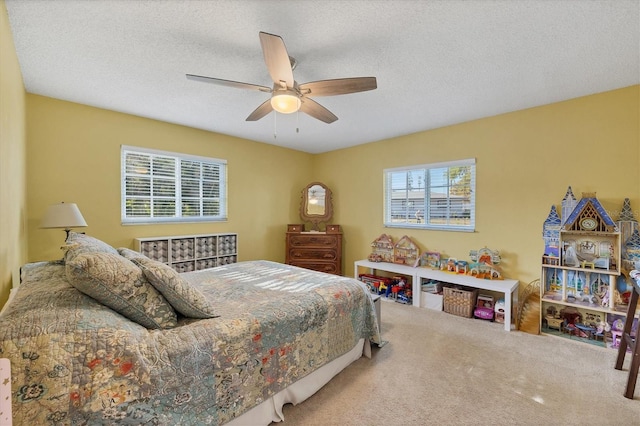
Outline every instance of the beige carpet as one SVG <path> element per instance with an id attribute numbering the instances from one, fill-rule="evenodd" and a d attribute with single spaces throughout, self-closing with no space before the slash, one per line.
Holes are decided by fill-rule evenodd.
<path id="1" fill-rule="evenodd" d="M 640 383 L 632 400 L 623 397 L 631 355 L 626 355 L 624 371 L 614 370 L 617 351 L 597 347 L 550 336 L 537 336 L 519 332 L 506 332 L 499 324 L 457 317 L 441 312 L 383 301 L 382 306 L 383 338 L 390 342 L 382 348 L 375 348 L 372 359 L 361 358 L 342 372 L 308 400 L 296 406 L 284 406 L 284 425 L 582 425 L 640 426 Z"/>

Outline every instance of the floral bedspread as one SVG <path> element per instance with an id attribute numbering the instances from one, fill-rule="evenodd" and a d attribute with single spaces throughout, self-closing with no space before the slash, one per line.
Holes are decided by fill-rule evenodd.
<path id="1" fill-rule="evenodd" d="M 231 420 L 289 385 L 351 349 L 361 337 L 379 343 L 375 311 L 368 292 L 357 280 L 325 274 L 268 261 L 250 261 L 182 275 L 212 301 L 220 317 L 211 319 L 180 318 L 178 327 L 166 330 L 149 330 L 129 320 L 73 288 L 67 281 L 63 264 L 52 262 L 29 263 L 22 269 L 22 283 L 13 299 L 0 317 L 0 357 L 11 359 L 14 424 L 19 425 L 140 425 L 219 425 Z"/>

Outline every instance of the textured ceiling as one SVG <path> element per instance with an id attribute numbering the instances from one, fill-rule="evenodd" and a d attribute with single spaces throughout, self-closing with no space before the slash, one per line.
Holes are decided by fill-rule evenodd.
<path id="1" fill-rule="evenodd" d="M 18 57 L 27 92 L 315 153 L 324 152 L 633 85 L 640 83 L 640 1 L 555 0 L 471 1 L 231 1 L 17 0 L 5 0 Z M 329 125 L 302 114 L 283 115 L 272 113 L 255 123 L 244 120 L 269 94 L 188 81 L 184 75 L 189 73 L 268 86 L 272 84 L 264 63 L 258 35 L 260 30 L 282 36 L 290 55 L 299 62 L 293 74 L 299 83 L 332 78 L 375 76 L 379 87 L 374 91 L 314 99 L 338 116 L 339 120 Z"/>

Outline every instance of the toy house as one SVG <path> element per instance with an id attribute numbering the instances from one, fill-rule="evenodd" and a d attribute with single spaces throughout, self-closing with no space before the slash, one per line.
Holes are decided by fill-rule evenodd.
<path id="1" fill-rule="evenodd" d="M 448 272 L 456 272 L 457 259 L 455 258 L 449 258 L 445 259 L 442 259 L 440 263 L 440 270 Z"/>
<path id="2" fill-rule="evenodd" d="M 468 267 L 468 274 L 476 278 L 485 279 L 502 279 L 502 274 L 497 265 L 501 262 L 501 258 L 497 250 L 491 250 L 486 247 L 479 250 L 471 250 L 469 254 L 472 262 Z"/>
<path id="3" fill-rule="evenodd" d="M 375 240 L 371 243 L 372 251 L 369 257 L 369 261 L 383 262 L 387 262 L 392 263 L 394 260 L 394 244 L 392 236 L 386 234 L 382 234 Z"/>
<path id="4" fill-rule="evenodd" d="M 440 265 L 441 254 L 439 252 L 425 251 L 420 257 L 419 266 L 426 267 L 434 269 L 439 269 Z"/>
<path id="5" fill-rule="evenodd" d="M 418 247 L 409 237 L 405 235 L 394 245 L 394 252 L 393 263 L 402 264 L 410 266 L 416 266 L 419 258 L 419 251 Z"/>
<path id="6" fill-rule="evenodd" d="M 562 218 L 558 216 L 553 206 L 543 226 L 543 235 L 545 251 L 542 257 L 542 282 L 541 289 L 542 311 L 548 313 L 541 318 L 541 331 L 571 338 L 578 338 L 586 342 L 604 344 L 612 323 L 605 320 L 610 313 L 619 312 L 626 302 L 622 296 L 626 288 L 626 284 L 621 272 L 621 253 L 622 249 L 620 229 L 597 198 L 595 193 L 583 193 L 581 199 L 577 201 L 570 186 L 561 203 Z M 631 224 L 634 220 L 626 201 L 618 223 L 629 222 L 626 226 L 630 229 L 636 226 Z"/>
<path id="7" fill-rule="evenodd" d="M 469 270 L 469 264 L 467 261 L 463 260 L 457 260 L 455 264 L 455 272 L 459 274 L 466 274 Z"/>

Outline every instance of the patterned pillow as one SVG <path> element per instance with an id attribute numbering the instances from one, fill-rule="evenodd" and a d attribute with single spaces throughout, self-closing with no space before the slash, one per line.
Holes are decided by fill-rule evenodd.
<path id="1" fill-rule="evenodd" d="M 105 253 L 118 254 L 117 250 L 108 244 L 100 240 L 82 233 L 79 233 L 71 231 L 66 241 L 66 245 L 62 247 L 65 251 L 65 255 L 64 257 L 65 261 L 70 261 L 77 256 L 84 253 L 93 253 L 98 252 Z"/>
<path id="2" fill-rule="evenodd" d="M 121 247 L 117 249 L 117 250 L 119 254 L 129 260 L 133 261 L 136 259 L 149 259 L 148 257 L 141 253 L 130 249 L 128 248 Z"/>
<path id="3" fill-rule="evenodd" d="M 66 262 L 66 273 L 69 281 L 75 288 L 133 321 L 150 329 L 171 328 L 177 326 L 177 316 L 175 312 L 166 300 L 146 279 L 140 268 L 128 260 L 118 254 L 96 252 L 94 253 L 83 253 Z"/>
<path id="4" fill-rule="evenodd" d="M 176 311 L 187 317 L 194 318 L 212 318 L 217 317 L 213 307 L 200 290 L 192 286 L 189 282 L 184 279 L 172 268 L 160 262 L 147 258 L 140 257 L 132 260 L 143 270 L 144 274 L 151 284 L 166 298 Z"/>

